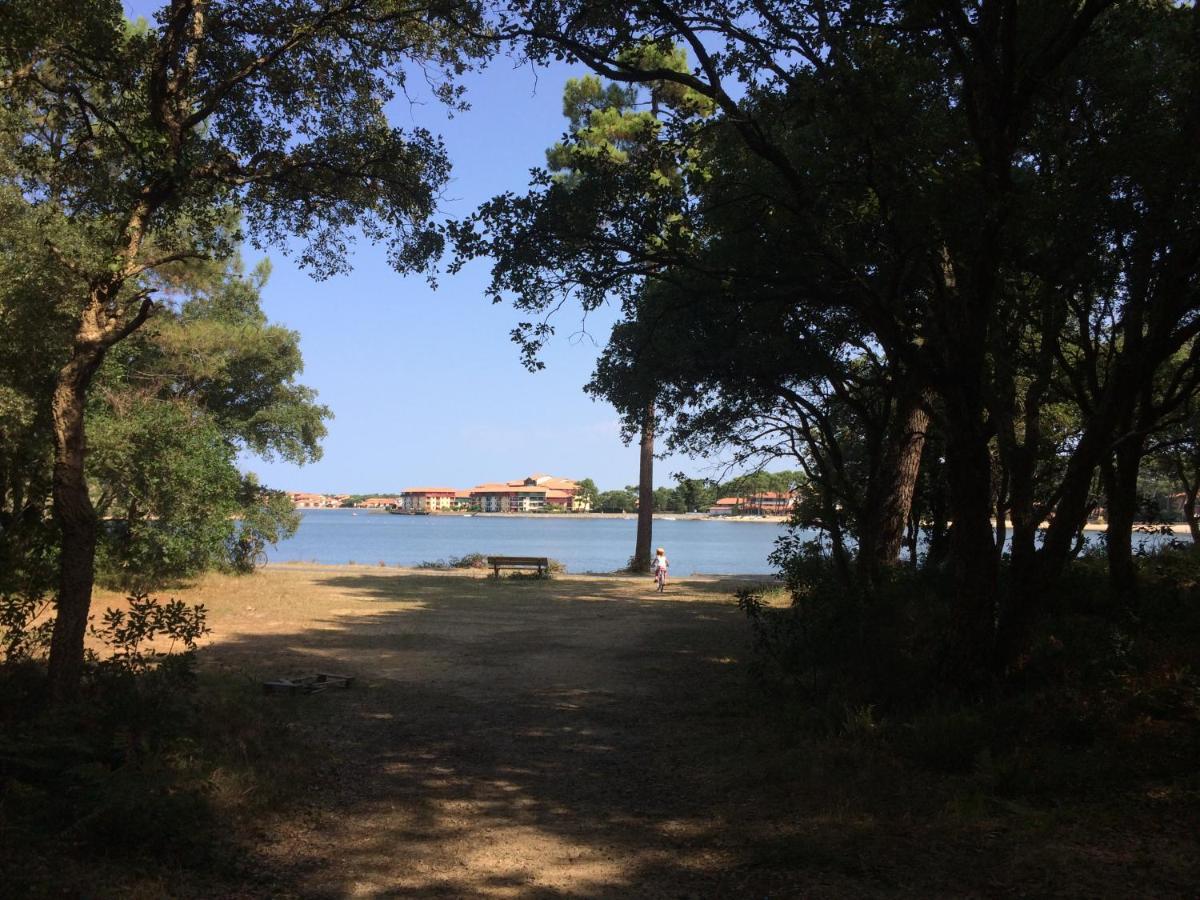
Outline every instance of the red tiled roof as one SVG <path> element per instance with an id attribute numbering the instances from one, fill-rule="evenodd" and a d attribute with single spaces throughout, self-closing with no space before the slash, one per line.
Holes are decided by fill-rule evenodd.
<path id="1" fill-rule="evenodd" d="M 412 487 L 405 489 L 402 493 L 407 495 L 416 494 L 448 494 L 453 495 L 458 493 L 457 489 L 445 487 Z"/>
<path id="2" fill-rule="evenodd" d="M 715 502 L 714 506 L 730 506 L 742 504 L 750 504 L 767 501 L 789 501 L 795 498 L 791 492 L 761 492 L 763 493 L 750 494 L 737 497 L 724 497 Z"/>

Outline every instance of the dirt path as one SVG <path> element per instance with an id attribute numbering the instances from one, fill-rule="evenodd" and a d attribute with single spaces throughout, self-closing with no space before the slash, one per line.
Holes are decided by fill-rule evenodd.
<path id="1" fill-rule="evenodd" d="M 276 570 L 264 578 L 269 587 L 239 609 L 235 598 L 213 619 L 220 632 L 212 658 L 236 668 L 352 671 L 364 679 L 360 689 L 293 701 L 337 710 L 325 720 L 333 763 L 311 804 L 309 821 L 290 822 L 282 839 L 263 847 L 304 894 L 335 896 L 561 897 L 572 896 L 688 896 L 689 888 L 707 896 L 714 876 L 728 884 L 739 801 L 722 782 L 705 777 L 724 752 L 737 753 L 746 629 L 731 599 L 732 585 L 713 580 L 675 583 L 662 601 L 653 597 L 648 580 L 559 578 L 550 582 L 494 581 L 446 576 L 363 570 Z M 287 598 L 313 582 L 318 594 L 298 609 Z"/>
<path id="2" fill-rule="evenodd" d="M 785 731 L 748 686 L 748 629 L 732 598 L 733 582 L 688 578 L 658 598 L 647 579 L 585 577 L 523 582 L 377 568 L 286 566 L 244 579 L 209 579 L 183 596 L 209 605 L 215 634 L 204 664 L 256 677 L 325 670 L 354 672 L 362 680 L 355 688 L 307 697 L 263 697 L 294 717 L 295 741 L 320 759 L 320 776 L 297 784 L 286 814 L 262 822 L 250 841 L 255 877 L 241 886 L 240 896 L 549 898 L 1099 896 L 1174 894 L 1195 869 L 1194 831 L 1150 803 L 1111 811 L 1104 800 L 1072 812 L 982 807 L 963 812 L 958 798 L 977 795 L 969 779 L 916 777 L 866 742 L 807 740 Z M 1144 881 L 1153 870 L 1157 892 Z"/>

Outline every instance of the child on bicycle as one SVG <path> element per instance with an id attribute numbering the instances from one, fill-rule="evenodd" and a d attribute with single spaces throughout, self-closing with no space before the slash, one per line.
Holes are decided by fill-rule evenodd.
<path id="1" fill-rule="evenodd" d="M 659 547 L 656 551 L 656 553 L 651 563 L 651 571 L 654 577 L 659 592 L 663 591 L 667 581 L 669 564 L 668 563 L 664 548 Z"/>

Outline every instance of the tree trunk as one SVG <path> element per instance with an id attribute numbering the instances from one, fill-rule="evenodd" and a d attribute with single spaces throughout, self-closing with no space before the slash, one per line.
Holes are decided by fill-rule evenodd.
<path id="1" fill-rule="evenodd" d="M 1070 558 L 1078 535 L 1085 525 L 1091 508 L 1090 499 L 1094 474 L 1110 444 L 1111 432 L 1107 423 L 1097 422 L 1096 427 L 1085 431 L 1068 462 L 1059 497 L 1039 553 L 1039 568 L 1043 581 L 1048 584 L 1056 579 Z"/>
<path id="2" fill-rule="evenodd" d="M 1101 469 L 1107 497 L 1107 515 L 1106 546 L 1110 578 L 1119 597 L 1130 598 L 1136 591 L 1137 576 L 1132 553 L 1132 534 L 1137 514 L 1137 476 L 1142 456 L 1143 440 L 1129 438 L 1118 445 L 1112 460 L 1106 462 Z"/>
<path id="3" fill-rule="evenodd" d="M 971 414 L 969 406 L 957 397 L 959 412 L 954 421 L 948 421 L 946 466 L 951 524 L 949 539 L 949 587 L 952 598 L 953 630 L 944 672 L 965 690 L 981 686 L 993 664 L 998 586 L 998 575 L 992 519 L 991 456 L 982 417 Z"/>
<path id="4" fill-rule="evenodd" d="M 636 572 L 646 572 L 650 571 L 653 518 L 653 474 L 655 415 L 654 404 L 649 404 L 646 410 L 642 428 L 640 447 L 639 493 L 637 528 L 634 554 L 630 568 Z"/>
<path id="5" fill-rule="evenodd" d="M 1188 488 L 1185 492 L 1184 504 L 1183 509 L 1192 539 L 1194 544 L 1200 545 L 1200 520 L 1197 519 L 1197 497 L 1198 491 L 1194 489 Z"/>
<path id="6" fill-rule="evenodd" d="M 935 571 L 941 568 L 947 559 L 949 551 L 948 505 L 944 483 L 929 484 L 928 511 L 928 541 L 923 568 L 929 571 Z"/>
<path id="7" fill-rule="evenodd" d="M 1012 447 L 1008 461 L 1008 512 L 1011 520 L 1012 534 L 1010 542 L 1010 584 L 1001 599 L 997 630 L 995 668 L 1001 672 L 1021 655 L 1027 644 L 1035 613 L 1046 586 L 1040 582 L 1041 571 L 1036 542 L 1039 520 L 1034 503 L 1035 448 L 1028 440 L 1024 445 Z M 997 525 L 997 536 L 1004 534 Z"/>
<path id="8" fill-rule="evenodd" d="M 104 356 L 106 347 L 98 342 L 77 338 L 71 358 L 58 374 L 52 398 L 52 416 L 55 451 L 52 486 L 53 513 L 61 532 L 57 609 L 49 656 L 49 686 L 51 698 L 56 701 L 68 700 L 77 693 L 82 673 L 83 653 L 93 585 L 97 524 L 85 477 L 85 410 L 87 389 Z"/>
<path id="9" fill-rule="evenodd" d="M 881 483 L 879 492 L 867 491 L 868 498 L 879 497 L 878 507 L 870 500 L 866 510 L 864 534 L 860 536 L 859 569 L 869 577 L 897 563 L 908 523 L 930 420 L 927 395 L 915 391 L 905 396 L 897 411 L 897 418 L 888 432 L 878 474 Z"/>

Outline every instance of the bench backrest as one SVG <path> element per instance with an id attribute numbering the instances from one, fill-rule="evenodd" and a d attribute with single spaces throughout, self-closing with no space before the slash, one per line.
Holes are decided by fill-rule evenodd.
<path id="1" fill-rule="evenodd" d="M 548 566 L 548 558 L 542 557 L 519 557 L 497 556 L 489 556 L 487 559 L 489 566 L 519 565 L 540 566 Z"/>

